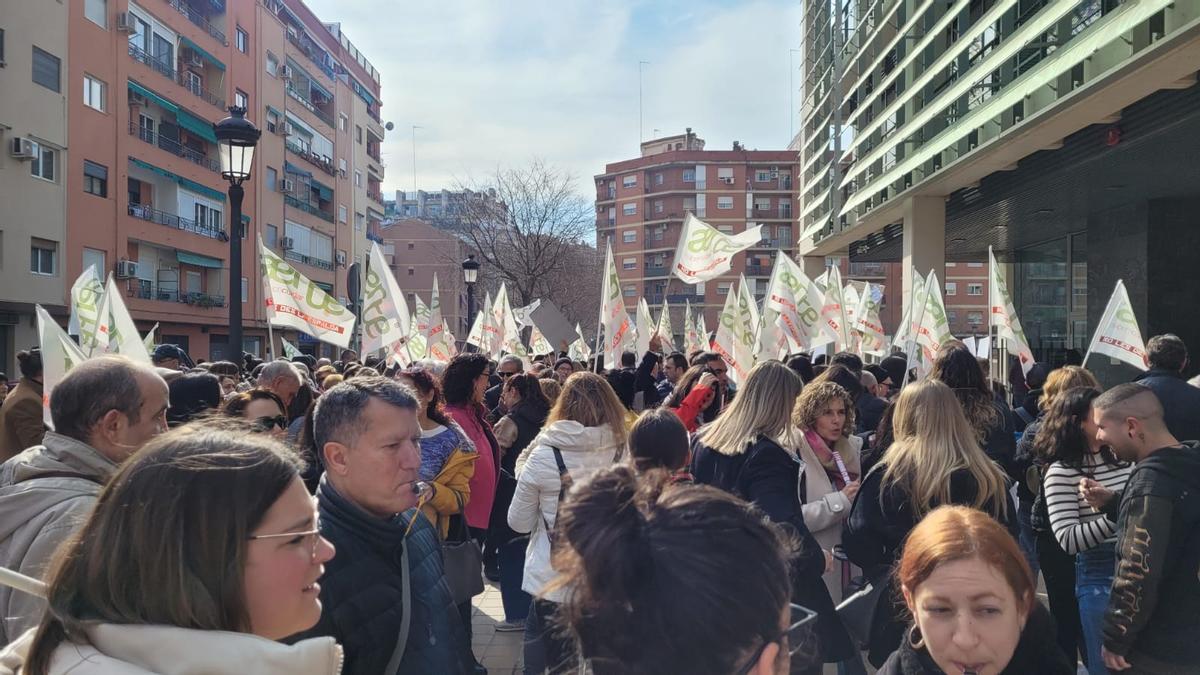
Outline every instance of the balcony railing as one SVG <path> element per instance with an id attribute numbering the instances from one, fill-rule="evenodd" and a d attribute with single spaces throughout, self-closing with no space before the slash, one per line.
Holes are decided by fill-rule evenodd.
<path id="1" fill-rule="evenodd" d="M 291 81 L 287 81 L 286 88 L 288 94 L 325 123 L 331 128 L 335 128 L 335 124 L 333 118 L 319 109 L 302 93 L 295 87 Z"/>
<path id="2" fill-rule="evenodd" d="M 325 270 L 333 270 L 334 266 L 332 262 L 309 256 L 297 253 L 291 250 L 286 250 L 283 255 L 287 259 L 297 261 L 310 266 Z"/>
<path id="3" fill-rule="evenodd" d="M 690 302 L 695 303 L 704 301 L 704 295 L 696 294 L 667 294 L 666 298 L 669 303 L 677 303 Z"/>
<path id="4" fill-rule="evenodd" d="M 219 161 L 213 159 L 202 153 L 181 144 L 175 140 L 166 138 L 150 129 L 144 128 L 131 121 L 129 125 L 129 133 L 136 136 L 141 140 L 149 144 L 154 145 L 170 153 L 183 158 L 219 174 L 221 169 Z"/>
<path id="5" fill-rule="evenodd" d="M 332 162 L 332 158 L 318 154 L 291 140 L 285 140 L 285 147 L 290 151 L 330 175 L 335 175 L 335 170 Z"/>
<path id="6" fill-rule="evenodd" d="M 767 276 L 771 274 L 771 269 L 769 266 L 759 265 L 750 265 L 746 265 L 745 274 L 748 276 Z"/>
<path id="7" fill-rule="evenodd" d="M 223 97 L 207 89 L 197 80 L 189 78 L 186 75 L 191 71 L 178 71 L 177 78 L 178 83 L 193 94 L 220 109 L 224 111 L 226 102 Z"/>
<path id="8" fill-rule="evenodd" d="M 368 197 L 374 201 L 382 207 L 384 204 L 384 200 L 381 192 L 368 190 Z"/>
<path id="9" fill-rule="evenodd" d="M 644 277 L 664 277 L 669 275 L 671 270 L 667 265 L 646 265 L 644 268 Z"/>
<path id="10" fill-rule="evenodd" d="M 303 34 L 298 31 L 294 32 L 289 29 L 287 36 L 288 41 L 296 47 L 315 65 L 331 79 L 336 79 L 336 75 L 332 67 L 326 64 L 323 58 L 318 57 L 325 57 L 325 52 L 317 47 Z"/>
<path id="11" fill-rule="evenodd" d="M 128 215 L 144 220 L 157 223 L 164 226 L 210 238 L 228 242 L 228 236 L 223 228 L 210 226 L 153 208 L 147 205 L 137 204 L 128 204 Z"/>
<path id="12" fill-rule="evenodd" d="M 167 0 L 167 3 L 173 7 L 190 20 L 193 24 L 202 28 L 223 45 L 228 46 L 225 34 L 210 22 L 207 17 L 194 8 L 185 0 Z"/>
<path id="13" fill-rule="evenodd" d="M 285 194 L 285 204 L 319 217 L 328 222 L 333 224 L 334 220 L 333 215 L 327 213 L 314 206 L 309 203 L 302 201 L 294 196 Z"/>
<path id="14" fill-rule="evenodd" d="M 222 295 L 215 295 L 199 292 L 180 291 L 175 283 L 169 285 L 170 287 L 164 288 L 162 284 L 157 285 L 148 280 L 137 280 L 137 285 L 133 292 L 136 298 L 181 303 L 197 307 L 216 308 L 224 307 L 226 298 Z"/>
<path id="15" fill-rule="evenodd" d="M 128 45 L 128 52 L 131 57 L 149 67 L 170 80 L 176 81 L 177 75 L 173 62 L 169 60 L 153 56 L 148 53 L 130 41 Z"/>

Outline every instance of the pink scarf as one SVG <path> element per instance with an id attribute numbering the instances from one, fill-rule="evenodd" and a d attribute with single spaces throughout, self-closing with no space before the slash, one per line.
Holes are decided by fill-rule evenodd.
<path id="1" fill-rule="evenodd" d="M 830 449 L 822 438 L 813 430 L 804 430 L 805 439 L 825 470 L 836 491 L 843 489 L 847 483 L 857 479 L 859 474 L 849 472 L 840 454 L 836 451 Z"/>

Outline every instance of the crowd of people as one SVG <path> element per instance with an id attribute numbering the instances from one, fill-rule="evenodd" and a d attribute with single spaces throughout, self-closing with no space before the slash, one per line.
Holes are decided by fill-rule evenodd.
<path id="1" fill-rule="evenodd" d="M 337 361 L 301 356 L 288 360 L 195 363 L 178 345 L 158 345 L 149 367 L 115 355 L 88 359 L 56 383 L 48 402 L 52 431 L 43 424 L 43 366 L 37 349 L 19 354 L 21 377 L 0 408 L 0 566 L 45 582 L 44 594 L 0 585 L 0 673 L 365 673 L 486 673 L 472 649 L 472 600 L 489 580 L 499 586 L 505 615 L 497 631 L 522 631 L 525 673 L 867 673 L 867 664 L 888 675 L 1070 673 L 1200 673 L 1200 448 L 1200 389 L 1186 382 L 1187 350 L 1180 338 L 1163 334 L 1148 341 L 1151 369 L 1136 381 L 1103 389 L 1094 374 L 1077 365 L 1035 366 L 1022 381 L 1002 387 L 965 345 L 943 344 L 928 376 L 918 379 L 902 353 L 870 365 L 851 353 L 760 362 L 735 386 L 719 353 L 665 351 L 656 337 L 645 354 L 626 353 L 609 369 L 552 354 L 533 359 L 467 354 L 403 367 L 345 350 Z"/>

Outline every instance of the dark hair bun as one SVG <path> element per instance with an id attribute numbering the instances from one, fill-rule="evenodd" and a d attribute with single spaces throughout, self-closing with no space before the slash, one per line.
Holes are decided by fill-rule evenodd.
<path id="1" fill-rule="evenodd" d="M 41 377 L 43 370 L 43 364 L 40 349 L 36 347 L 26 351 L 20 351 L 17 355 L 17 359 L 22 377 L 29 378 Z"/>

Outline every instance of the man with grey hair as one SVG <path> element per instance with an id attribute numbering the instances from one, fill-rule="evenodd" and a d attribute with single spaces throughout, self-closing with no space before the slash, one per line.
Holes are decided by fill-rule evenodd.
<path id="1" fill-rule="evenodd" d="M 1183 373 L 1189 362 L 1186 345 L 1177 335 L 1163 334 L 1151 337 L 1146 346 L 1150 369 L 1137 378 L 1137 382 L 1153 390 L 1164 408 L 1164 418 L 1168 429 L 1176 438 L 1184 440 L 1200 440 L 1200 390 L 1188 384 L 1184 379 Z"/>
<path id="2" fill-rule="evenodd" d="M 153 369 L 116 355 L 91 359 L 73 367 L 51 392 L 50 409 L 54 430 L 46 433 L 42 444 L 28 449 L 0 465 L 0 560 L 0 565 L 40 579 L 55 549 L 87 518 L 101 489 L 120 464 L 154 436 L 167 430 L 166 415 L 169 397 L 167 384 Z M 7 643 L 38 623 L 46 606 L 44 600 L 0 586 L 0 643 Z"/>
<path id="3" fill-rule="evenodd" d="M 271 391 L 276 394 L 283 400 L 285 407 L 289 407 L 303 383 L 303 378 L 301 374 L 292 363 L 282 360 L 277 360 L 269 363 L 264 366 L 256 381 L 257 386 Z"/>
<path id="4" fill-rule="evenodd" d="M 1092 405 L 1092 421 L 1095 426 L 1097 442 L 1109 446 L 1119 459 L 1137 463 L 1120 495 L 1117 519 L 1117 562 L 1103 629 L 1103 660 L 1109 670 L 1142 673 L 1192 673 L 1200 662 L 1200 549 L 1200 445 L 1195 440 L 1180 444 L 1167 427 L 1159 400 L 1150 388 L 1134 383 L 1118 385 L 1096 398 Z M 1106 490 L 1092 479 L 1083 478 L 1078 489 L 1094 509 L 1103 503 Z"/>
<path id="5" fill-rule="evenodd" d="M 317 493 L 321 534 L 337 548 L 338 555 L 326 564 L 320 592 L 323 609 L 319 624 L 289 641 L 318 636 L 332 636 L 343 646 L 345 675 L 471 672 L 474 666 L 466 634 L 444 575 L 440 542 L 434 527 L 418 509 L 421 428 L 417 416 L 418 401 L 412 391 L 392 379 L 372 376 L 350 379 L 324 392 L 315 407 L 313 436 L 325 468 Z"/>
<path id="6" fill-rule="evenodd" d="M 501 358 L 497 367 L 496 374 L 500 379 L 500 383 L 486 390 L 484 394 L 484 403 L 489 413 L 489 418 L 497 420 L 508 412 L 501 402 L 501 395 L 505 382 L 514 375 L 524 371 L 524 362 L 520 357 L 510 354 Z"/>

